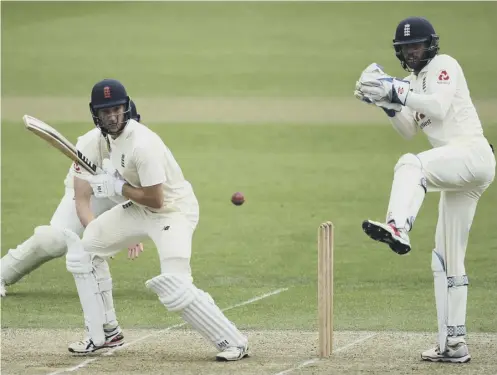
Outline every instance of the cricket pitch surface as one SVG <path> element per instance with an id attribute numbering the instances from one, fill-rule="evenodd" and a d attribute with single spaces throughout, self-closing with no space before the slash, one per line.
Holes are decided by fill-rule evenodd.
<path id="1" fill-rule="evenodd" d="M 298 374 L 304 375 L 317 374 L 382 374 L 415 374 L 432 375 L 449 373 L 453 375 L 464 374 L 497 375 L 497 364 L 490 353 L 497 353 L 497 333 L 476 333 L 468 335 L 468 343 L 473 360 L 466 364 L 428 363 L 420 360 L 420 352 L 429 348 L 435 343 L 436 333 L 344 331 L 334 332 L 334 352 L 330 358 L 321 360 L 317 359 L 318 345 L 318 332 L 289 330 L 247 331 L 250 342 L 250 357 L 238 362 L 215 362 L 216 350 L 197 333 L 188 329 L 155 330 L 133 329 L 124 330 L 126 344 L 118 349 L 104 349 L 86 356 L 70 354 L 67 350 L 67 344 L 84 338 L 82 330 L 24 329 L 3 328 L 1 336 L 1 373 L 5 375 L 64 374 L 150 374 L 200 374 L 204 375 L 245 374 L 269 375 Z"/>

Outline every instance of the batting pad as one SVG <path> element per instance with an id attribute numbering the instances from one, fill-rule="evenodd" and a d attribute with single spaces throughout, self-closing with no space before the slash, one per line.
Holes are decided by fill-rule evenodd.
<path id="1" fill-rule="evenodd" d="M 161 302 L 169 311 L 176 312 L 184 309 L 193 302 L 196 297 L 195 293 L 197 289 L 193 286 L 191 277 L 177 274 L 162 274 L 152 279 L 151 279 L 146 282 L 146 287 L 154 291 L 158 295 Z"/>
<path id="2" fill-rule="evenodd" d="M 190 276 L 186 276 L 169 274 L 162 274 L 146 282 L 147 287 L 151 289 L 158 294 L 160 301 L 171 311 L 181 311 L 183 319 L 187 322 L 219 350 L 223 350 L 229 347 L 236 346 L 238 347 L 247 345 L 247 339 L 236 327 L 222 312 L 217 306 L 209 294 L 196 288 L 193 284 Z"/>
<path id="3" fill-rule="evenodd" d="M 102 346 L 105 342 L 105 336 L 103 328 L 104 322 L 105 324 L 104 317 L 105 312 L 102 297 L 99 291 L 98 284 L 93 274 L 73 274 L 87 325 L 88 334 L 96 346 Z"/>
<path id="4" fill-rule="evenodd" d="M 73 232 L 65 230 L 64 233 L 68 247 L 68 253 L 66 257 L 66 269 L 73 274 L 80 301 L 84 314 L 87 327 L 88 333 L 93 342 L 97 346 L 102 346 L 105 342 L 105 336 L 103 328 L 105 321 L 105 310 L 102 295 L 100 291 L 99 284 L 93 271 L 92 258 L 91 254 L 85 252 L 80 238 Z"/>
<path id="5" fill-rule="evenodd" d="M 113 301 L 112 288 L 113 287 L 109 267 L 107 262 L 105 259 L 98 257 L 94 257 L 93 260 L 94 273 L 98 286 L 98 290 L 102 297 L 105 314 L 104 315 L 105 320 L 105 324 L 117 325 L 117 319 L 116 315 Z"/>

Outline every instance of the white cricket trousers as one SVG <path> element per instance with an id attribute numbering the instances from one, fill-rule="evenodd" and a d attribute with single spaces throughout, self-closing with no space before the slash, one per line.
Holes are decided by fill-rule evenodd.
<path id="1" fill-rule="evenodd" d="M 82 239 L 85 252 L 105 258 L 115 254 L 132 243 L 137 243 L 147 238 L 151 239 L 157 248 L 161 266 L 161 273 L 173 272 L 177 270 L 166 269 L 169 259 L 191 259 L 193 233 L 198 223 L 199 213 L 198 204 L 192 205 L 188 212 L 155 213 L 143 207 L 129 201 L 118 205 L 101 215 L 87 226 Z"/>

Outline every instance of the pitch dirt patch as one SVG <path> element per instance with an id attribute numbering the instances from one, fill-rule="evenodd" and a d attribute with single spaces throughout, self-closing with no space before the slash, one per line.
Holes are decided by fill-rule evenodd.
<path id="1" fill-rule="evenodd" d="M 299 124 L 369 124 L 388 123 L 383 111 L 373 106 L 367 106 L 354 98 L 330 97 L 244 98 L 208 97 L 210 98 L 185 97 L 181 98 L 133 98 L 146 124 L 161 123 L 209 123 L 230 124 L 251 123 L 255 124 L 266 123 Z M 28 114 L 48 122 L 86 122 L 91 121 L 88 106 L 89 98 L 21 97 L 3 97 L 2 102 L 2 111 L 1 116 L 4 121 L 21 121 L 23 115 Z M 497 99 L 488 99 L 474 102 L 483 122 L 494 122 L 494 109 L 497 105 Z"/>
<path id="2" fill-rule="evenodd" d="M 113 352 L 109 350 L 94 353 L 88 356 L 73 356 L 67 350 L 67 343 L 81 338 L 82 330 L 2 329 L 2 375 L 68 374 L 104 374 L 108 375 L 139 374 L 155 375 L 160 374 L 213 374 L 217 375 L 238 374 L 260 375 L 293 374 L 338 374 L 349 375 L 363 373 L 376 375 L 395 374 L 438 375 L 450 371 L 451 375 L 496 375 L 497 367 L 490 354 L 497 352 L 497 334 L 472 334 L 468 339 L 473 358 L 471 363 L 462 365 L 427 363 L 419 361 L 419 352 L 430 347 L 435 339 L 435 334 L 420 333 L 364 332 L 335 332 L 334 343 L 335 352 L 329 360 L 316 360 L 317 346 L 317 333 L 305 331 L 248 331 L 251 345 L 251 356 L 243 361 L 231 363 L 222 363 L 213 361 L 216 350 L 194 331 L 181 329 L 168 331 L 150 330 L 125 330 L 128 345 Z"/>

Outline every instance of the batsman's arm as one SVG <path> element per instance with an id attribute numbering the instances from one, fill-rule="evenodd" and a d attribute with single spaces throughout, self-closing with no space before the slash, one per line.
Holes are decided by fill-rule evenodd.
<path id="1" fill-rule="evenodd" d="M 163 192 L 162 183 L 150 186 L 142 187 L 140 188 L 134 187 L 126 183 L 123 186 L 122 191 L 122 195 L 127 198 L 136 202 L 144 205 L 151 208 L 158 209 L 162 208 L 163 204 L 164 197 Z"/>
<path id="2" fill-rule="evenodd" d="M 157 138 L 153 138 L 144 146 L 140 146 L 134 149 L 133 156 L 139 177 L 141 188 L 134 187 L 127 183 L 123 186 L 122 195 L 127 198 L 154 209 L 158 209 L 162 208 L 164 199 L 163 184 L 166 180 L 166 173 L 164 167 L 158 162 L 164 158 L 162 141 Z"/>
<path id="3" fill-rule="evenodd" d="M 75 201 L 76 209 L 78 217 L 83 226 L 86 228 L 87 226 L 94 218 L 91 208 L 91 197 L 93 193 L 93 190 L 91 186 L 87 181 L 82 179 L 75 176 L 74 179 Z"/>

